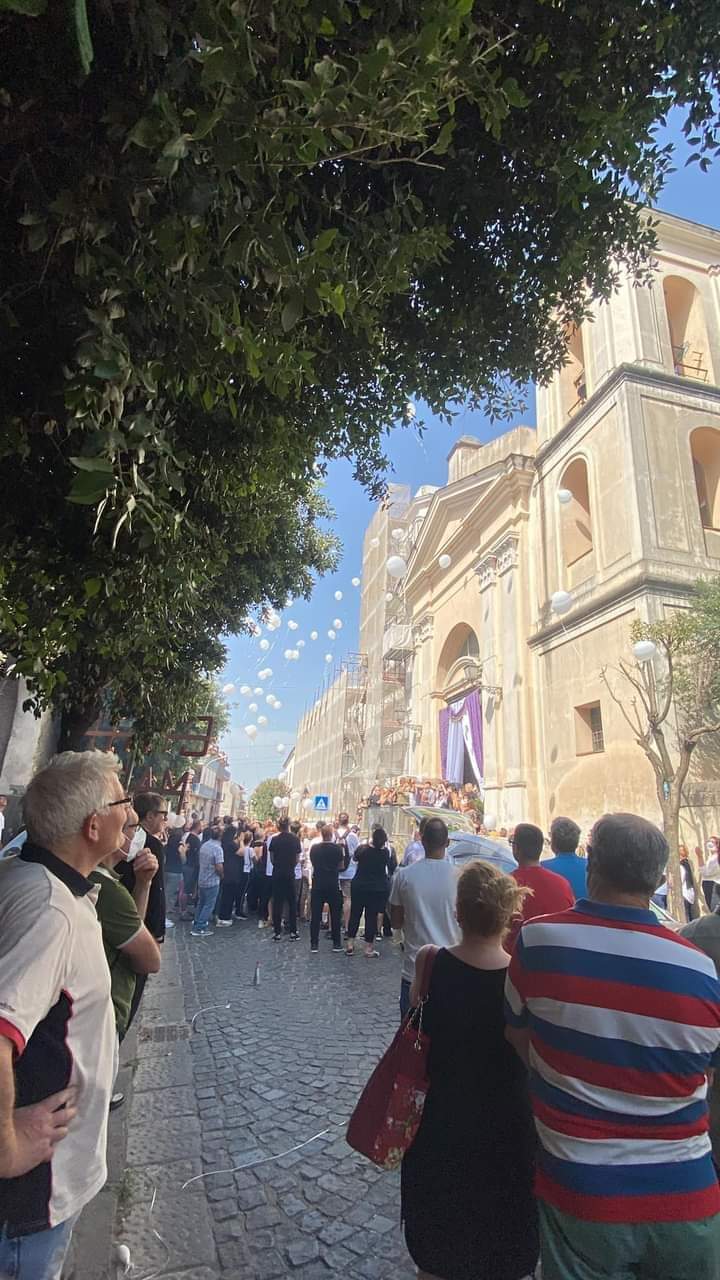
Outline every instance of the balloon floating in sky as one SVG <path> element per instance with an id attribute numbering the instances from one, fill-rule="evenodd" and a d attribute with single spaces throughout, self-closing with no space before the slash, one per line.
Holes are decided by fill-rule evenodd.
<path id="1" fill-rule="evenodd" d="M 301 639 L 297 641 L 298 649 L 303 648 L 305 647 L 305 643 L 306 643 L 304 639 Z"/>
<path id="2" fill-rule="evenodd" d="M 340 630 L 343 626 L 343 622 L 339 619 L 335 619 L 333 622 L 333 626 L 336 630 Z"/>
<path id="3" fill-rule="evenodd" d="M 249 704 L 249 710 L 254 713 L 258 710 L 258 704 L 254 702 L 253 702 Z"/>
<path id="4" fill-rule="evenodd" d="M 257 733 L 257 728 L 255 724 L 250 724 L 245 726 L 244 730 L 247 736 L 252 739 L 256 737 Z"/>
<path id="5" fill-rule="evenodd" d="M 390 603 L 394 598 L 393 593 L 391 592 L 387 592 L 385 598 L 387 603 Z"/>
<path id="6" fill-rule="evenodd" d="M 409 423 L 413 421 L 416 415 L 416 407 L 412 401 L 407 400 L 403 408 L 403 420 L 405 423 Z"/>
<path id="7" fill-rule="evenodd" d="M 263 652 L 267 652 L 270 647 L 270 643 L 266 638 L 262 638 L 259 643 L 259 647 Z"/>
<path id="8" fill-rule="evenodd" d="M 450 556 L 446 554 L 441 554 L 438 558 L 437 562 L 439 567 L 444 570 L 449 568 L 452 562 Z"/>
<path id="9" fill-rule="evenodd" d="M 310 638 L 313 642 L 314 641 L 318 639 L 318 631 L 314 630 L 310 632 Z"/>
<path id="10" fill-rule="evenodd" d="M 340 590 L 336 590 L 334 594 L 334 597 L 336 601 L 341 601 L 343 598 L 343 592 Z"/>
<path id="11" fill-rule="evenodd" d="M 240 693 L 245 696 L 250 695 L 252 691 L 249 685 L 245 684 L 240 687 Z"/>
<path id="12" fill-rule="evenodd" d="M 284 651 L 284 658 L 288 661 L 292 660 L 293 650 L 289 648 Z"/>
<path id="13" fill-rule="evenodd" d="M 572 604 L 572 597 L 567 591 L 558 591 L 552 594 L 550 602 L 553 612 L 559 615 L 566 613 L 570 608 Z"/>
<path id="14" fill-rule="evenodd" d="M 273 705 L 273 709 L 277 710 L 281 709 L 282 705 L 281 701 L 277 699 L 276 699 Z"/>
<path id="15" fill-rule="evenodd" d="M 287 624 L 288 628 L 293 631 L 297 630 L 299 625 L 296 620 L 290 619 Z"/>
<path id="16" fill-rule="evenodd" d="M 390 577 L 397 579 L 401 578 L 407 573 L 407 563 L 400 555 L 391 555 L 386 562 L 386 570 Z"/>
<path id="17" fill-rule="evenodd" d="M 333 660 L 333 656 L 330 652 L 325 654 L 325 659 L 324 659 L 326 663 L 331 663 Z"/>
<path id="18" fill-rule="evenodd" d="M 567 505 L 573 500 L 573 494 L 568 488 L 559 488 L 557 491 L 557 500 L 562 505 Z"/>
<path id="19" fill-rule="evenodd" d="M 278 744 L 276 749 L 278 753 L 281 753 L 285 751 L 285 745 L 281 743 L 282 744 Z"/>
<path id="20" fill-rule="evenodd" d="M 255 687 L 253 691 L 255 695 L 260 696 L 262 695 L 264 691 L 262 687 Z"/>
<path id="21" fill-rule="evenodd" d="M 222 688 L 222 692 L 223 694 L 232 692 L 236 689 L 234 683 L 230 682 L 225 684 Z"/>
<path id="22" fill-rule="evenodd" d="M 273 796 L 273 806 L 277 808 L 282 808 L 284 804 L 283 798 L 279 796 Z"/>
<path id="23" fill-rule="evenodd" d="M 351 580 L 353 587 L 359 587 L 361 581 L 359 577 L 353 577 Z"/>
<path id="24" fill-rule="evenodd" d="M 266 696 L 266 703 L 272 706 L 276 702 L 276 698 L 274 694 L 270 693 Z"/>
<path id="25" fill-rule="evenodd" d="M 302 808 L 305 810 L 312 808 L 313 804 L 312 798 L 306 797 L 302 802 Z"/>
<path id="26" fill-rule="evenodd" d="M 332 629 L 329 629 L 327 633 L 328 637 L 329 638 L 334 641 L 336 638 L 336 634 L 335 630 L 331 628 Z"/>
<path id="27" fill-rule="evenodd" d="M 257 718 L 258 725 L 263 726 L 267 724 L 269 719 L 264 715 L 259 715 Z"/>

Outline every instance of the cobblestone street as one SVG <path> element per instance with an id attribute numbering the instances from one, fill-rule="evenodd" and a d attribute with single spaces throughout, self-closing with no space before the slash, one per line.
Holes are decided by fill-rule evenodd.
<path id="1" fill-rule="evenodd" d="M 121 1183 L 116 1239 L 130 1246 L 135 1277 L 265 1280 L 289 1274 L 301 1280 L 408 1278 L 415 1275 L 399 1229 L 399 1175 L 384 1174 L 345 1145 L 345 1123 L 363 1084 L 396 1027 L 400 958 L 389 941 L 379 944 L 381 960 L 366 961 L 359 950 L 352 960 L 332 952 L 323 938 L 319 955 L 310 955 L 307 925 L 302 927 L 301 942 L 273 944 L 269 930 L 259 931 L 253 918 L 204 940 L 191 939 L 185 923 L 173 930 L 164 949 L 163 972 L 149 984 L 145 999 L 130 1108 L 126 1170 Z M 214 1174 L 182 1186 L 198 1174 L 230 1169 L 283 1152 L 327 1129 L 331 1131 L 301 1150 L 248 1170 Z M 260 965 L 260 985 L 252 984 L 257 961 Z"/>

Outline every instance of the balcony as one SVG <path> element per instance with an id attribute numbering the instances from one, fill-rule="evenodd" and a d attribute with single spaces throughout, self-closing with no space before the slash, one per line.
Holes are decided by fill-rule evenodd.
<path id="1" fill-rule="evenodd" d="M 407 656 L 413 649 L 412 629 L 409 623 L 396 623 L 389 626 L 385 631 L 383 641 L 383 658 L 401 659 Z"/>
<path id="2" fill-rule="evenodd" d="M 691 351 L 688 342 L 678 346 L 672 345 L 674 373 L 679 376 L 695 378 L 706 383 L 708 376 L 708 370 L 703 363 L 703 355 L 701 351 Z"/>

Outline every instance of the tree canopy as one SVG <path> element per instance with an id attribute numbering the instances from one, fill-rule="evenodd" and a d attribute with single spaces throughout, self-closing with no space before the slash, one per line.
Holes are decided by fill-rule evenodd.
<path id="1" fill-rule="evenodd" d="M 373 496 L 382 487 L 382 440 L 412 394 L 446 417 L 462 400 L 502 416 L 518 407 L 518 385 L 547 376 L 563 357 L 566 324 L 580 318 L 589 297 L 606 295 L 622 265 L 642 273 L 653 232 L 634 197 L 653 197 L 671 160 L 651 131 L 672 104 L 682 102 L 701 164 L 717 150 L 712 94 L 718 78 L 717 12 L 711 0 L 618 0 L 589 4 L 520 0 L 511 8 L 466 0 L 283 0 L 283 4 L 243 0 L 80 0 L 71 7 L 38 0 L 6 0 L 0 22 L 0 111 L 4 181 L 0 190 L 0 456 L 6 481 L 0 517 L 0 645 L 29 682 L 35 707 L 51 705 L 80 726 L 109 685 L 117 714 L 131 714 L 148 735 L 163 719 L 162 693 L 223 662 L 222 634 L 240 628 L 248 609 L 310 591 L 312 578 L 331 567 L 337 549 L 323 532 L 315 479 L 328 459 L 347 456 Z"/>
<path id="2" fill-rule="evenodd" d="M 264 822 L 278 813 L 272 802 L 274 797 L 279 795 L 284 796 L 287 790 L 285 784 L 278 777 L 265 779 L 258 783 L 250 798 L 249 811 L 257 821 Z"/>

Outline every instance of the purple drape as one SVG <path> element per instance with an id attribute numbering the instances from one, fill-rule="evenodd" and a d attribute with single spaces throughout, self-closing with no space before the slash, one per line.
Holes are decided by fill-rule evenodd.
<path id="1" fill-rule="evenodd" d="M 484 776 L 484 749 L 482 704 L 479 692 L 473 691 L 465 700 L 465 705 L 467 709 L 474 755 L 479 767 L 482 779 Z"/>
<path id="2" fill-rule="evenodd" d="M 440 749 L 441 771 L 441 777 L 446 778 L 448 738 L 450 718 L 450 707 L 446 707 L 440 710 L 439 716 Z"/>

